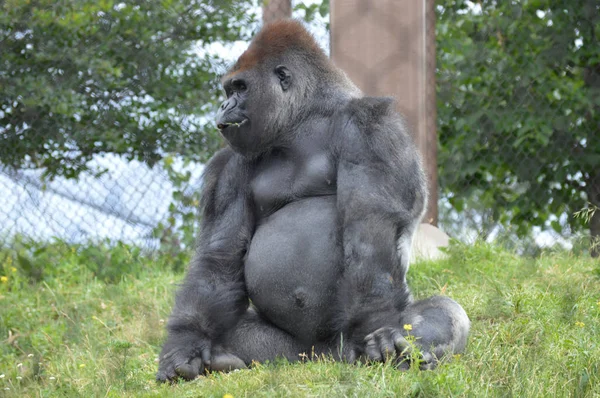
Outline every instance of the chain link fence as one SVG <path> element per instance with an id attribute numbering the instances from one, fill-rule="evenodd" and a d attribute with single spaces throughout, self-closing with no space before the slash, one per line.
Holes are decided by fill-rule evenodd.
<path id="1" fill-rule="evenodd" d="M 437 118 L 437 157 L 439 185 L 439 224 L 449 235 L 469 242 L 477 238 L 495 241 L 530 255 L 553 245 L 588 248 L 589 231 L 600 235 L 600 215 L 592 210 L 600 204 L 600 80 L 599 6 L 593 1 L 577 1 L 562 8 L 515 3 L 447 1 L 436 2 L 436 82 L 437 106 L 428 108 Z M 167 151 L 157 150 L 158 159 L 105 152 L 86 158 L 90 169 L 101 172 L 81 172 L 74 179 L 67 173 L 44 179 L 44 168 L 18 167 L 4 160 L 0 173 L 0 242 L 10 246 L 19 235 L 41 241 L 57 238 L 75 242 L 104 239 L 125 241 L 156 249 L 164 242 L 165 233 L 195 224 L 197 195 L 201 187 L 202 163 L 220 144 L 212 130 L 193 144 L 205 157 L 178 156 L 176 144 Z M 205 84 L 215 89 L 218 74 L 239 55 L 260 23 L 260 4 L 252 3 L 240 15 L 254 15 L 226 34 L 209 34 L 211 40 L 189 52 L 185 65 L 212 65 Z M 377 66 L 366 70 L 374 88 L 398 71 L 398 59 L 413 60 L 414 47 L 398 47 L 386 57 L 385 45 L 411 33 L 411 27 L 399 17 L 398 5 L 389 1 L 389 13 L 378 17 L 379 29 L 387 32 L 382 38 L 382 48 L 361 49 L 364 53 L 346 53 L 357 61 L 375 56 Z M 19 130 L 11 129 L 9 114 L 17 111 L 25 93 L 0 93 L 0 146 L 19 139 L 42 140 L 49 134 L 42 123 Z M 329 51 L 329 2 L 317 1 L 293 2 L 293 17 L 304 19 L 321 44 Z M 195 101 L 209 104 L 201 108 L 164 110 L 187 117 L 177 118 L 188 129 L 204 130 L 218 97 L 207 95 Z M 349 14 L 345 25 L 367 30 L 371 1 L 361 1 L 361 8 Z M 196 23 L 181 16 L 200 17 L 185 7 L 199 7 L 195 2 L 182 2 L 185 6 L 175 15 L 177 23 Z M 433 88 L 418 87 L 406 95 L 421 95 L 424 101 L 431 101 Z M 140 114 L 131 113 L 130 118 L 141 120 L 154 117 L 138 99 Z M 7 58 L 0 62 L 0 79 L 11 79 Z M 21 33 L 24 54 L 16 53 L 11 59 L 16 62 L 29 51 L 26 43 L 27 27 Z M 183 66 L 167 75 L 175 81 L 189 72 Z M 145 145 L 143 122 L 139 134 L 142 140 L 128 140 L 129 145 Z M 50 148 L 60 141 L 60 130 L 51 132 Z M 209 28 L 228 21 L 216 17 L 205 22 Z M 180 32 L 176 29 L 158 40 L 171 41 Z M 96 124 L 94 120 L 79 120 L 79 126 Z M 171 138 L 159 135 L 154 141 L 164 143 Z M 202 115 L 194 118 L 193 109 L 202 109 Z M 0 51 L 22 51 L 13 46 Z M 168 68 L 167 62 L 156 64 L 158 68 Z M 218 7 L 208 10 L 218 15 Z M 134 40 L 129 50 L 136 52 Z M 82 156 L 75 149 L 72 156 Z M 209 63 L 217 57 L 223 61 Z"/>

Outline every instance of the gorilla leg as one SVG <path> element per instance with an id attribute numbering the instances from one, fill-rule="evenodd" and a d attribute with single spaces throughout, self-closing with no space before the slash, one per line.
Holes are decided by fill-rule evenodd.
<path id="1" fill-rule="evenodd" d="M 421 369 L 433 369 L 445 354 L 454 354 L 463 352 L 466 345 L 470 324 L 470 320 L 461 306 L 450 298 L 442 296 L 433 296 L 433 297 L 410 304 L 402 314 L 401 320 L 404 325 L 411 325 L 411 331 L 403 331 L 405 335 L 409 333 L 416 338 L 416 342 L 420 347 L 423 354 Z"/>
<path id="2" fill-rule="evenodd" d="M 470 320 L 461 306 L 452 299 L 442 296 L 435 296 L 427 299 L 411 303 L 402 313 L 401 324 L 411 326 L 410 330 L 401 330 L 384 327 L 367 336 L 367 355 L 371 360 L 383 360 L 387 353 L 377 354 L 383 347 L 390 355 L 395 348 L 400 352 L 410 345 L 403 336 L 413 336 L 423 355 L 420 364 L 422 369 L 434 369 L 444 355 L 460 353 L 464 351 L 470 326 Z M 210 369 L 214 371 L 223 371 L 244 368 L 253 361 L 262 362 L 279 358 L 285 358 L 291 362 L 298 361 L 305 354 L 331 354 L 336 360 L 340 360 L 337 345 L 321 343 L 314 347 L 304 343 L 260 317 L 251 307 L 236 326 L 226 334 L 213 351 Z M 402 362 L 399 367 L 406 367 L 408 363 Z"/>
<path id="3" fill-rule="evenodd" d="M 227 332 L 213 354 L 210 369 L 218 371 L 235 369 L 244 367 L 253 361 L 262 362 L 279 358 L 285 358 L 290 362 L 298 361 L 303 353 L 308 353 L 310 348 L 289 334 L 261 318 L 253 308 L 249 308 L 237 325 Z"/>

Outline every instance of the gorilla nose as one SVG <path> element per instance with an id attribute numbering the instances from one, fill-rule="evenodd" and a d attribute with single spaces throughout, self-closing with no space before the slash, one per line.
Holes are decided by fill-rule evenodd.
<path id="1" fill-rule="evenodd" d="M 220 107 L 221 110 L 224 111 L 228 109 L 236 107 L 237 103 L 238 102 L 234 99 L 236 98 L 229 98 L 222 103 Z"/>

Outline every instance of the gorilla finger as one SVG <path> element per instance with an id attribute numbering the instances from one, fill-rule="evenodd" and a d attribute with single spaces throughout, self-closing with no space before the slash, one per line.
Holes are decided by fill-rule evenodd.
<path id="1" fill-rule="evenodd" d="M 204 370 L 202 359 L 197 357 L 197 358 L 192 359 L 189 363 L 183 364 L 175 368 L 177 375 L 187 380 L 192 380 L 196 378 L 200 373 L 200 372 Z"/>
<path id="2" fill-rule="evenodd" d="M 165 372 L 159 371 L 156 375 L 156 381 L 162 383 L 166 382 L 168 379 L 168 378 Z"/>
<path id="3" fill-rule="evenodd" d="M 377 332 L 377 331 L 369 334 L 364 337 L 363 341 L 368 344 L 369 341 L 371 341 L 375 340 L 375 336 Z"/>
<path id="4" fill-rule="evenodd" d="M 403 358 L 399 357 L 396 362 L 395 364 L 395 368 L 399 370 L 406 371 L 408 371 L 410 368 L 410 362 L 408 358 Z"/>
<path id="5" fill-rule="evenodd" d="M 156 380 L 159 382 L 166 382 L 171 380 L 177 377 L 173 366 L 171 361 L 167 361 L 161 358 L 158 371 L 156 375 Z"/>
<path id="6" fill-rule="evenodd" d="M 178 377 L 174 369 L 175 368 L 171 368 L 167 370 L 159 370 L 159 371 L 156 376 L 156 380 L 161 383 L 169 382 L 170 383 L 174 382 Z"/>
<path id="7" fill-rule="evenodd" d="M 437 357 L 433 354 L 429 352 L 426 352 L 422 354 L 422 355 L 419 367 L 420 367 L 421 370 L 432 370 L 437 367 L 437 363 L 438 363 Z"/>
<path id="8" fill-rule="evenodd" d="M 372 332 L 366 336 L 365 336 L 364 340 L 365 342 L 369 340 L 375 340 L 383 337 L 384 336 L 389 336 L 391 332 L 391 328 L 387 327 L 382 327 Z"/>
<path id="9" fill-rule="evenodd" d="M 344 346 L 339 353 L 341 360 L 351 364 L 355 362 L 357 359 L 357 349 L 353 347 L 345 346 Z"/>
<path id="10" fill-rule="evenodd" d="M 379 345 L 381 354 L 384 360 L 387 360 L 395 356 L 396 352 L 395 346 L 391 339 L 386 337 L 387 338 L 382 338 Z"/>
<path id="11" fill-rule="evenodd" d="M 432 370 L 436 368 L 438 363 L 437 359 L 432 355 L 429 353 L 425 353 L 421 362 L 420 363 L 419 368 L 422 370 Z"/>
<path id="12" fill-rule="evenodd" d="M 186 380 L 192 380 L 197 376 L 189 364 L 185 364 L 178 366 L 175 370 L 176 374 L 180 377 Z"/>
<path id="13" fill-rule="evenodd" d="M 424 364 L 426 363 L 421 363 L 419 367 L 420 370 L 434 370 L 437 366 L 438 365 L 434 363 L 430 363 Z"/>
<path id="14" fill-rule="evenodd" d="M 196 357 L 190 361 L 190 365 L 194 371 L 196 371 L 200 376 L 200 374 L 204 374 L 207 366 L 203 359 L 199 357 Z"/>
<path id="15" fill-rule="evenodd" d="M 238 357 L 232 354 L 228 353 L 221 353 L 213 356 L 210 370 L 213 371 L 217 371 L 226 372 L 238 369 L 242 369 L 246 368 L 246 364 Z"/>
<path id="16" fill-rule="evenodd" d="M 411 355 L 412 351 L 412 347 L 410 343 L 406 339 L 399 330 L 394 330 L 391 337 L 397 352 L 400 355 Z"/>
<path id="17" fill-rule="evenodd" d="M 352 364 L 356 361 L 357 355 L 355 350 L 353 349 L 351 349 L 345 356 L 346 361 L 351 364 Z"/>
<path id="18" fill-rule="evenodd" d="M 372 339 L 366 342 L 365 351 L 368 359 L 372 361 L 382 361 L 383 359 L 380 348 L 378 342 L 374 339 Z"/>
<path id="19" fill-rule="evenodd" d="M 201 358 L 203 362 L 205 367 L 210 367 L 211 363 L 211 351 L 209 347 L 202 349 L 201 354 Z"/>

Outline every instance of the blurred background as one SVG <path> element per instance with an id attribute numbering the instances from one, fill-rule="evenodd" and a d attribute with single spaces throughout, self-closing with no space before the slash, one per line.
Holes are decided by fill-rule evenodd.
<path id="1" fill-rule="evenodd" d="M 222 96 L 218 78 L 244 50 L 252 36 L 264 22 L 289 16 L 303 20 L 337 65 L 344 69 L 367 95 L 394 95 L 421 149 L 433 197 L 425 221 L 437 225 L 452 237 L 468 243 L 479 239 L 494 242 L 525 255 L 538 255 L 542 249 L 570 249 L 598 256 L 600 249 L 590 244 L 600 232 L 600 161 L 600 3 L 596 0 L 513 1 L 393 0 L 158 0 L 154 1 L 66 0 L 0 0 L 0 247 L 5 249 L 31 247 L 31 242 L 61 241 L 77 244 L 125 242 L 149 250 L 178 254 L 191 246 L 197 233 L 199 215 L 197 210 L 203 165 L 223 144 L 212 118 Z"/>

